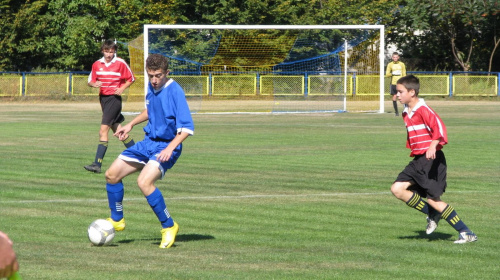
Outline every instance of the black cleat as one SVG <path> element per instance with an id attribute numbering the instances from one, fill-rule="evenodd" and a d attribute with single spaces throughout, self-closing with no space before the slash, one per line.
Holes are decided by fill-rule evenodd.
<path id="1" fill-rule="evenodd" d="M 88 171 L 95 173 L 101 173 L 101 167 L 97 164 L 95 162 L 89 165 L 84 166 L 84 168 Z"/>

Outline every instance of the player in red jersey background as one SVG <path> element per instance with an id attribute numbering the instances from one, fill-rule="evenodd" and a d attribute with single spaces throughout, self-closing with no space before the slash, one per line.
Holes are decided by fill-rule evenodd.
<path id="1" fill-rule="evenodd" d="M 87 170 L 96 173 L 101 173 L 102 162 L 106 152 L 108 144 L 108 134 L 110 129 L 114 132 L 119 128 L 121 123 L 125 120 L 121 112 L 122 108 L 122 93 L 136 80 L 128 64 L 122 59 L 116 56 L 117 46 L 112 40 L 107 40 L 101 45 L 101 50 L 103 57 L 95 62 L 92 66 L 91 72 L 88 78 L 88 85 L 91 87 L 99 88 L 99 97 L 103 115 L 99 132 L 99 141 L 94 162 L 83 167 Z M 128 148 L 134 145 L 133 138 L 129 138 L 122 140 L 123 144 Z"/>
<path id="2" fill-rule="evenodd" d="M 427 226 L 426 233 L 431 234 L 437 227 L 440 218 L 445 219 L 459 234 L 459 239 L 454 242 L 459 244 L 476 241 L 477 237 L 458 216 L 453 207 L 441 200 L 441 196 L 445 191 L 447 184 L 446 180 L 447 172 L 446 160 L 442 148 L 448 142 L 446 128 L 440 117 L 424 101 L 418 97 L 420 85 L 418 78 L 412 75 L 408 75 L 399 79 L 397 83 L 397 95 L 399 100 L 405 107 L 402 115 L 407 131 L 407 147 L 411 149 L 410 156 L 414 158 L 399 175 L 391 187 L 391 191 L 396 197 L 404 202 L 409 206 L 427 215 Z M 427 201 L 421 199 L 427 197 Z"/>

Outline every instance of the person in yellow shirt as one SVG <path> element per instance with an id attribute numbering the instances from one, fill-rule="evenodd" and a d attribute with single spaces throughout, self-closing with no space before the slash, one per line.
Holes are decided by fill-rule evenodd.
<path id="1" fill-rule="evenodd" d="M 404 63 L 398 60 L 400 59 L 399 53 L 395 52 L 392 55 L 392 62 L 391 62 L 387 65 L 385 78 L 386 77 L 391 77 L 391 85 L 390 94 L 392 95 L 392 99 L 393 105 L 395 112 L 395 116 L 399 116 L 398 110 L 397 99 L 397 92 L 396 88 L 397 82 L 400 78 L 406 76 L 406 67 Z"/>

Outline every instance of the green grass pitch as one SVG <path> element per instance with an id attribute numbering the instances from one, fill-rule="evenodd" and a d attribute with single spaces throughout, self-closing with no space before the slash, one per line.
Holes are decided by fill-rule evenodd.
<path id="1" fill-rule="evenodd" d="M 64 103 L 0 103 L 0 230 L 7 232 L 14 242 L 23 279 L 460 279 L 498 279 L 500 272 L 499 204 L 500 198 L 500 121 L 497 102 L 431 101 L 427 103 L 438 112 L 447 126 L 450 142 L 444 149 L 448 162 L 448 190 L 442 198 L 455 207 L 459 216 L 479 237 L 478 242 L 462 245 L 452 244 L 458 235 L 445 221 L 441 221 L 436 232 L 429 236 L 425 234 L 425 216 L 395 199 L 388 189 L 397 175 L 411 159 L 405 145 L 406 134 L 402 119 L 389 114 L 282 114 L 194 115 L 196 135 L 187 139 L 180 160 L 157 185 L 164 194 L 170 212 L 181 227 L 174 247 L 164 250 L 157 248 L 161 238 L 159 223 L 135 183 L 137 174 L 125 178 L 124 212 L 127 222 L 127 230 L 117 233 L 111 247 L 92 247 L 87 238 L 87 226 L 95 219 L 108 217 L 104 175 L 87 173 L 82 167 L 94 159 L 101 113 L 98 104 Z M 108 167 L 124 147 L 117 139 L 111 138 L 103 169 Z M 143 130 L 138 126 L 131 132 L 136 141 L 143 138 Z"/>

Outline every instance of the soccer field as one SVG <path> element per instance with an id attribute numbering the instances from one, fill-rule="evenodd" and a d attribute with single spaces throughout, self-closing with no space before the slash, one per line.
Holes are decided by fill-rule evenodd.
<path id="1" fill-rule="evenodd" d="M 0 230 L 6 231 L 14 242 L 23 279 L 456 279 L 498 279 L 500 272 L 500 208 L 500 118 L 497 101 L 431 101 L 427 103 L 440 114 L 448 129 L 449 143 L 444 149 L 448 163 L 448 189 L 442 199 L 455 207 L 459 216 L 479 236 L 477 242 L 462 245 L 452 244 L 458 235 L 443 219 L 433 235 L 425 235 L 425 216 L 394 198 L 389 189 L 397 175 L 411 159 L 405 146 L 406 134 L 403 121 L 391 113 L 379 114 L 348 113 L 320 114 L 194 114 L 195 135 L 186 140 L 181 158 L 157 185 L 164 194 L 169 211 L 180 227 L 175 246 L 165 250 L 157 248 L 161 239 L 159 222 L 135 184 L 136 174 L 124 179 L 125 191 L 124 211 L 127 224 L 125 231 L 117 233 L 111 247 L 92 247 L 87 237 L 87 227 L 94 219 L 109 217 L 104 175 L 88 173 L 83 167 L 94 159 L 101 113 L 98 103 L 0 103 Z M 123 149 L 123 144 L 112 138 L 102 167 L 107 168 Z M 143 130 L 138 126 L 131 132 L 136 141 L 143 139 Z"/>

